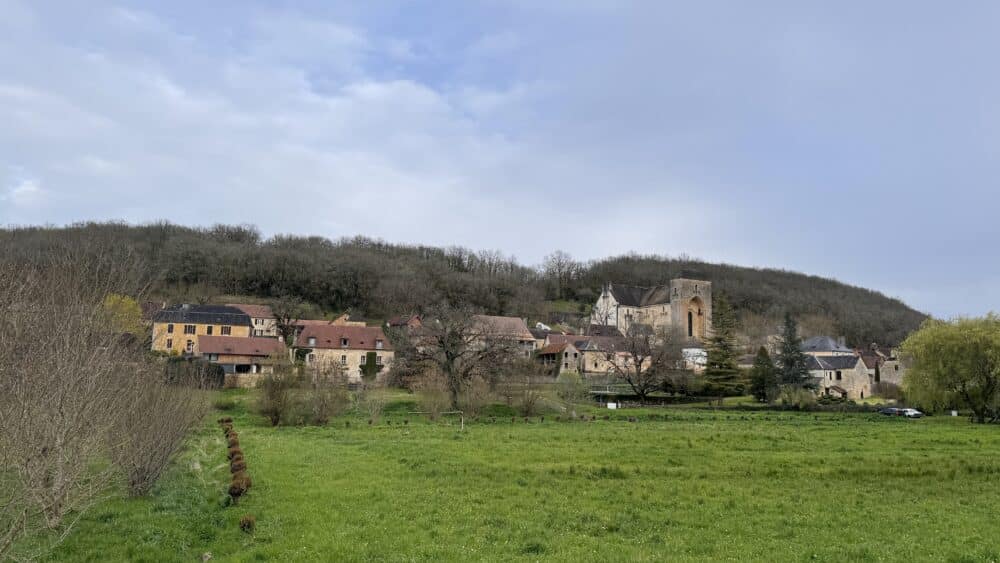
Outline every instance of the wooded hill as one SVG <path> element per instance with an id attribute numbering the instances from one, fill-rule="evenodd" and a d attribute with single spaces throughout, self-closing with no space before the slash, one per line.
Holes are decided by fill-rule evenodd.
<path id="1" fill-rule="evenodd" d="M 627 255 L 585 263 L 575 262 L 563 253 L 554 253 L 539 268 L 525 266 L 497 251 L 476 252 L 460 247 L 441 248 L 394 244 L 360 237 L 333 241 L 320 237 L 276 236 L 265 240 L 254 226 L 223 226 L 192 228 L 165 223 L 137 226 L 114 223 L 87 223 L 64 228 L 22 227 L 0 230 L 0 252 L 4 257 L 27 260 L 53 246 L 69 245 L 83 252 L 97 252 L 109 246 L 129 249 L 139 257 L 151 284 L 149 298 L 173 301 L 206 302 L 225 296 L 245 296 L 260 299 L 299 298 L 328 313 L 350 312 L 355 316 L 376 319 L 419 311 L 440 300 L 465 304 L 489 314 L 523 316 L 531 320 L 580 322 L 605 282 L 647 286 L 662 284 L 679 276 L 712 281 L 715 292 L 725 292 L 740 316 L 742 333 L 748 345 L 756 345 L 775 332 L 786 309 L 798 316 L 805 335 L 824 334 L 847 337 L 849 345 L 898 344 L 927 317 L 894 298 L 827 279 L 787 271 L 747 268 L 672 257 Z"/>

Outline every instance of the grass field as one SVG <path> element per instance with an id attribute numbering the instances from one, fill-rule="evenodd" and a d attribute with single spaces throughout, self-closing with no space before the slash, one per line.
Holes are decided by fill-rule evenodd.
<path id="1" fill-rule="evenodd" d="M 194 561 L 207 551 L 217 560 L 329 561 L 612 560 L 1000 561 L 1000 430 L 942 416 L 912 421 L 867 414 L 813 414 L 672 409 L 614 413 L 616 417 L 639 415 L 641 421 L 556 422 L 552 419 L 469 423 L 462 432 L 456 424 L 413 420 L 403 426 L 405 403 L 372 428 L 359 418 L 342 418 L 325 428 L 270 428 L 243 409 L 251 396 L 236 392 L 235 419 L 255 486 L 238 507 L 225 507 L 223 492 L 229 480 L 221 431 L 209 420 L 148 500 L 113 499 L 93 509 L 52 556 L 56 560 Z M 243 514 L 255 514 L 258 528 L 251 536 L 240 531 L 238 521 Z"/>

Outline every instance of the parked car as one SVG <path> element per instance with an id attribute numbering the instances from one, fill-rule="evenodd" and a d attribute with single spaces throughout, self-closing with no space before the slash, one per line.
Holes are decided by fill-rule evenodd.
<path id="1" fill-rule="evenodd" d="M 922 412 L 913 408 L 906 408 L 889 407 L 879 410 L 880 413 L 887 416 L 898 416 L 910 418 L 920 418 L 924 416 Z"/>

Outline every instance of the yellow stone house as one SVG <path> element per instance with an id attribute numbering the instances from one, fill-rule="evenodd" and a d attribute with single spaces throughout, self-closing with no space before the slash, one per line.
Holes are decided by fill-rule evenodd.
<path id="1" fill-rule="evenodd" d="M 246 313 L 234 307 L 218 305 L 177 304 L 157 311 L 153 316 L 153 325 L 151 350 L 174 354 L 196 356 L 200 355 L 199 336 L 225 336 L 250 338 L 252 329 L 251 320 Z"/>

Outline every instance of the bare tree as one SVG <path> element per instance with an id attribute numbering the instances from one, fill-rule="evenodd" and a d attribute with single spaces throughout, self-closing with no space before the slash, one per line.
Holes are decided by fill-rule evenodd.
<path id="1" fill-rule="evenodd" d="M 139 411 L 137 405 L 149 391 L 147 386 L 162 384 L 163 370 L 151 363 L 147 353 L 107 322 L 106 298 L 112 294 L 138 296 L 145 286 L 141 265 L 126 248 L 113 245 L 83 245 L 72 247 L 54 246 L 26 259 L 0 252 L 0 448 L 0 477 L 3 481 L 0 503 L 0 556 L 8 555 L 20 536 L 46 531 L 34 545 L 49 547 L 62 540 L 85 510 L 104 497 L 120 467 L 109 463 L 108 437 L 127 424 L 135 428 L 140 416 L 157 425 L 162 411 Z M 176 449 L 177 441 L 161 445 L 167 458 Z M 17 555 L 22 558 L 38 557 L 37 552 Z"/>
<path id="2" fill-rule="evenodd" d="M 655 331 L 649 326 L 632 322 L 623 338 L 613 340 L 613 344 L 605 352 L 609 367 L 614 375 L 627 383 L 643 403 L 650 393 L 661 388 L 670 373 L 682 368 L 684 360 L 681 347 L 683 339 L 677 332 Z"/>
<path id="3" fill-rule="evenodd" d="M 306 304 L 300 299 L 292 297 L 283 297 L 269 303 L 275 319 L 275 325 L 278 332 L 287 345 L 291 345 L 298 329 L 297 323 L 304 317 L 306 310 Z"/>
<path id="4" fill-rule="evenodd" d="M 567 295 L 567 290 L 572 282 L 579 274 L 581 270 L 581 264 L 573 260 L 569 254 L 561 250 L 557 250 L 544 258 L 542 269 L 544 275 L 549 281 L 555 285 L 555 297 L 558 299 L 564 299 Z"/>
<path id="5" fill-rule="evenodd" d="M 422 326 L 413 330 L 400 339 L 401 348 L 396 351 L 396 361 L 403 370 L 413 370 L 415 366 L 432 365 L 437 367 L 447 382 L 452 408 L 458 408 L 466 384 L 477 376 L 489 378 L 518 357 L 518 344 L 516 339 L 487 323 L 477 322 L 469 309 L 440 305 L 432 308 L 424 316 Z"/>

